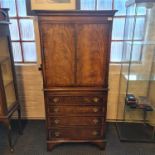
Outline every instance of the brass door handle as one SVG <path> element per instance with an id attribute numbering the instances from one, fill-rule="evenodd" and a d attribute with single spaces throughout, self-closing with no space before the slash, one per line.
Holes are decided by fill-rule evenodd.
<path id="1" fill-rule="evenodd" d="M 40 66 L 38 68 L 39 71 L 42 71 L 42 64 L 40 64 Z"/>

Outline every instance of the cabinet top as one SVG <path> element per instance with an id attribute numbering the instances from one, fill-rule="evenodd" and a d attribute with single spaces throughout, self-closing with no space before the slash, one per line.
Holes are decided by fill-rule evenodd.
<path id="1" fill-rule="evenodd" d="M 86 10 L 80 11 L 82 10 L 67 11 L 61 10 L 63 11 L 49 11 L 45 10 L 47 11 L 35 11 L 35 14 L 38 16 L 45 16 L 43 15 L 49 16 L 47 15 L 52 16 L 108 16 L 113 17 L 114 15 L 117 11 L 118 10 L 113 10 L 97 11 L 84 11 Z"/>

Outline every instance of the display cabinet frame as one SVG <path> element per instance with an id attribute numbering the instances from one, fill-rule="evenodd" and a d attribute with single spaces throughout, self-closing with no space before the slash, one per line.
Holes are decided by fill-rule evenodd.
<path id="1" fill-rule="evenodd" d="M 14 150 L 13 142 L 12 137 L 12 130 L 11 121 L 13 114 L 14 114 L 16 110 L 18 114 L 18 121 L 19 131 L 20 135 L 22 133 L 21 126 L 21 113 L 19 101 L 18 97 L 17 86 L 15 70 L 13 58 L 12 48 L 11 45 L 10 40 L 9 23 L 10 25 L 8 14 L 8 9 L 0 9 L 0 53 L 0 122 L 1 122 L 5 125 L 8 130 L 8 140 L 10 148 L 10 151 L 13 152 Z M 7 74 L 8 71 L 12 79 L 10 79 L 9 83 L 6 83 L 9 85 L 5 85 L 5 83 L 6 75 L 4 78 L 4 74 Z M 6 89 L 7 86 L 12 86 L 12 89 Z M 13 102 L 10 102 L 10 97 L 12 98 L 13 96 Z M 6 67 L 5 70 L 3 70 L 3 67 Z"/>
<path id="2" fill-rule="evenodd" d="M 136 125 L 140 127 L 145 126 L 147 131 L 149 125 L 150 128 L 150 139 L 144 140 L 134 139 L 133 142 L 155 142 L 154 131 L 155 122 L 153 122 L 154 114 L 154 108 L 155 102 L 149 97 L 150 91 L 150 83 L 155 80 L 152 79 L 153 70 L 152 70 L 155 59 L 155 34 L 153 34 L 153 27 L 155 24 L 155 22 L 153 22 L 153 18 L 155 9 L 155 0 L 128 0 L 126 3 L 127 10 L 126 14 L 125 27 L 124 38 L 128 41 L 124 41 L 123 48 L 122 60 L 120 76 L 119 99 L 118 105 L 117 116 L 117 121 L 123 125 L 128 123 L 128 127 L 133 124 L 138 124 Z M 136 48 L 142 46 L 142 53 L 140 56 L 140 61 L 136 62 L 134 61 L 137 55 Z M 137 27 L 137 21 L 143 16 L 145 16 L 144 25 L 140 25 L 144 28 Z M 121 135 L 120 124 L 119 126 L 117 122 L 117 128 L 119 132 L 119 135 Z M 141 36 L 143 39 L 137 43 L 136 38 Z M 131 141 L 124 137 L 123 141 Z M 127 129 L 127 124 L 126 127 Z"/>

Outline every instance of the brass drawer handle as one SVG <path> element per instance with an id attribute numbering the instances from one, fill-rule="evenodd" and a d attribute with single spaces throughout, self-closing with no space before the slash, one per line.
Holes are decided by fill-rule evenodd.
<path id="1" fill-rule="evenodd" d="M 59 110 L 59 108 L 54 108 L 54 112 L 56 112 L 56 114 Z"/>
<path id="2" fill-rule="evenodd" d="M 98 132 L 97 131 L 93 131 L 92 134 L 93 136 L 97 136 L 98 134 Z"/>
<path id="3" fill-rule="evenodd" d="M 95 119 L 93 120 L 94 124 L 98 124 L 99 122 L 99 120 L 97 119 Z"/>
<path id="4" fill-rule="evenodd" d="M 98 112 L 100 110 L 97 108 L 93 108 L 94 113 L 95 112 Z"/>
<path id="5" fill-rule="evenodd" d="M 56 97 L 54 99 L 53 97 L 53 102 L 56 103 L 60 100 L 58 99 L 60 98 Z"/>
<path id="6" fill-rule="evenodd" d="M 60 136 L 60 132 L 56 132 L 54 133 L 55 137 L 59 137 Z"/>
<path id="7" fill-rule="evenodd" d="M 98 97 L 94 97 L 93 100 L 96 104 L 99 100 L 99 98 Z"/>
<path id="8" fill-rule="evenodd" d="M 54 121 L 55 124 L 59 124 L 60 121 L 57 119 L 55 120 Z"/>

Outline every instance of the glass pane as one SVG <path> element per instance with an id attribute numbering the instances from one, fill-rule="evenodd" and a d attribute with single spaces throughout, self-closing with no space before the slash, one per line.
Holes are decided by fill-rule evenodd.
<path id="1" fill-rule="evenodd" d="M 127 13 L 128 17 L 130 15 L 135 15 L 136 7 L 136 5 L 132 5 L 129 7 L 127 7 Z"/>
<path id="2" fill-rule="evenodd" d="M 132 61 L 137 61 L 137 62 L 141 61 L 142 49 L 142 44 L 139 42 L 135 42 L 133 45 L 132 59 Z"/>
<path id="3" fill-rule="evenodd" d="M 117 10 L 119 11 L 115 14 L 118 15 L 125 15 L 126 13 L 126 7 L 125 6 L 126 0 L 114 0 L 114 6 L 115 10 Z"/>
<path id="4" fill-rule="evenodd" d="M 81 4 L 80 2 L 81 8 L 80 6 L 81 10 L 95 10 L 95 0 L 81 0 Z"/>
<path id="5" fill-rule="evenodd" d="M 125 27 L 125 39 L 128 40 L 132 40 L 133 34 L 134 22 L 135 24 L 134 19 L 133 17 L 127 17 Z"/>
<path id="6" fill-rule="evenodd" d="M 112 8 L 112 0 L 97 0 L 97 10 L 111 10 Z"/>
<path id="7" fill-rule="evenodd" d="M 19 31 L 18 27 L 17 20 L 13 19 L 10 20 L 11 24 L 9 25 L 11 37 L 11 40 L 19 40 Z"/>
<path id="8" fill-rule="evenodd" d="M 133 62 L 140 62 L 141 60 L 142 49 L 142 45 L 141 42 L 134 42 L 132 46 L 131 43 L 132 42 L 126 42 L 124 46 L 125 46 L 124 49 L 124 53 L 125 53 L 123 57 L 123 61 L 128 61 L 132 60 Z M 132 53 L 131 55 L 131 51 L 132 49 Z M 131 58 L 132 56 L 132 59 Z"/>
<path id="9" fill-rule="evenodd" d="M 134 14 L 141 15 L 146 15 L 146 8 L 144 6 L 140 6 L 136 7 L 136 3 L 135 5 L 131 5 L 131 6 L 127 8 L 127 14 L 130 15 L 136 15 Z"/>
<path id="10" fill-rule="evenodd" d="M 134 37 L 135 41 L 137 39 L 143 39 L 144 35 L 145 22 L 145 18 L 143 17 L 139 17 L 136 19 L 136 23 Z"/>
<path id="11" fill-rule="evenodd" d="M 5 87 L 5 91 L 7 103 L 7 108 L 10 108 L 10 106 L 13 106 L 16 101 L 16 97 L 15 92 L 14 83 L 13 82 L 9 84 Z"/>
<path id="12" fill-rule="evenodd" d="M 13 54 L 15 63 L 16 62 L 22 62 L 22 56 L 21 51 L 21 47 L 19 42 L 15 43 L 17 42 L 12 42 Z"/>
<path id="13" fill-rule="evenodd" d="M 124 47 L 123 52 L 122 61 L 125 62 L 125 61 L 129 61 L 131 56 L 131 46 L 132 48 L 131 42 L 124 42 L 124 43 L 123 47 L 124 45 L 123 49 Z"/>
<path id="14" fill-rule="evenodd" d="M 140 15 L 146 15 L 146 8 L 144 7 L 137 7 L 137 14 Z"/>
<path id="15" fill-rule="evenodd" d="M 8 84 L 11 84 L 9 83 L 13 81 L 13 79 L 12 72 L 10 59 L 6 60 L 8 61 L 3 62 L 2 66 L 1 67 L 2 74 L 4 85 L 5 88 Z"/>
<path id="16" fill-rule="evenodd" d="M 124 32 L 125 18 L 114 18 L 113 26 L 112 37 L 113 40 L 123 40 Z"/>
<path id="17" fill-rule="evenodd" d="M 26 5 L 25 0 L 17 0 L 17 1 L 18 15 L 21 16 L 27 16 L 26 9 Z"/>
<path id="18" fill-rule="evenodd" d="M 9 16 L 11 17 L 16 16 L 16 9 L 15 0 L 1 0 L 1 7 L 4 8 L 9 8 Z"/>
<path id="19" fill-rule="evenodd" d="M 143 32 L 145 37 L 145 41 L 150 42 L 151 42 L 155 43 L 155 32 L 154 34 L 155 30 L 154 32 L 155 24 L 155 2 L 153 6 L 153 3 L 152 6 L 151 4 L 152 8 L 148 8 L 147 11 L 147 16 L 145 18 L 145 29 L 144 27 L 145 31 Z"/>
<path id="20" fill-rule="evenodd" d="M 123 42 L 112 42 L 111 47 L 111 62 L 121 62 L 122 56 Z"/>
<path id="21" fill-rule="evenodd" d="M 27 62 L 36 62 L 37 60 L 36 50 L 36 46 L 35 43 L 34 43 L 28 42 L 30 43 L 24 43 L 22 44 L 23 48 L 24 61 Z"/>
<path id="22" fill-rule="evenodd" d="M 20 26 L 21 36 L 22 40 L 34 40 L 34 29 L 33 20 L 31 19 L 22 19 L 18 22 L 20 22 Z"/>

